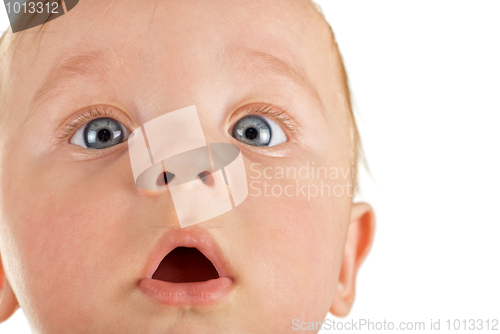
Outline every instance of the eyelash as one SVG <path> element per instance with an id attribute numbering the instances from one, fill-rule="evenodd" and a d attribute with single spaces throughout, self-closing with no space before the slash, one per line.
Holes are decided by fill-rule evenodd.
<path id="1" fill-rule="evenodd" d="M 86 109 L 79 113 L 77 117 L 71 122 L 66 124 L 66 128 L 63 134 L 57 138 L 61 139 L 65 139 L 71 135 L 74 130 L 79 128 L 81 125 L 87 121 L 92 120 L 101 116 L 109 116 L 113 117 L 112 111 L 105 108 L 91 107 L 86 108 Z"/>
<path id="2" fill-rule="evenodd" d="M 280 122 L 286 129 L 292 133 L 296 133 L 295 132 L 298 126 L 287 114 L 286 108 L 282 111 L 278 111 L 274 109 L 274 107 L 268 104 L 263 106 L 256 106 L 246 111 L 244 111 L 242 117 L 254 114 L 260 114 L 266 116 L 270 116 L 274 118 Z"/>
<path id="3" fill-rule="evenodd" d="M 77 129 L 86 122 L 103 116 L 109 116 L 113 117 L 112 111 L 105 108 L 92 107 L 88 107 L 77 115 L 77 116 L 74 120 L 67 124 L 63 134 L 58 139 L 66 139 Z M 242 117 L 254 114 L 268 115 L 276 119 L 288 130 L 292 133 L 296 132 L 297 124 L 287 115 L 286 110 L 282 111 L 277 111 L 270 105 L 265 105 L 263 106 L 256 106 L 244 112 Z"/>

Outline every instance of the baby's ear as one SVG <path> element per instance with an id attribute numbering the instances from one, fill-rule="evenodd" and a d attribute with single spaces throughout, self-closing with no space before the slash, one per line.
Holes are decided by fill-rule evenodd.
<path id="1" fill-rule="evenodd" d="M 1 260 L 1 255 L 0 257 L 0 323 L 8 319 L 19 307 L 18 301 L 6 277 Z"/>
<path id="2" fill-rule="evenodd" d="M 354 301 L 355 293 L 355 284 L 357 272 L 360 266 L 370 249 L 373 239 L 375 224 L 375 219 L 373 210 L 370 205 L 363 203 L 355 203 L 352 207 L 350 223 L 348 229 L 344 251 L 339 279 L 334 298 L 330 311 L 335 315 L 343 317 L 349 313 Z"/>

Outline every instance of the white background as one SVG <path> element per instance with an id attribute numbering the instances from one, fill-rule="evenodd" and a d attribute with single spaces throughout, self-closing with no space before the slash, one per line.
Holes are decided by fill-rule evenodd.
<path id="1" fill-rule="evenodd" d="M 441 331 L 446 331 L 446 319 L 500 319 L 499 219 L 500 153 L 500 1 L 429 1 L 346 1 L 318 0 L 334 30 L 344 58 L 351 85 L 355 112 L 373 179 L 362 173 L 363 199 L 374 206 L 377 218 L 377 229 L 372 251 L 359 271 L 355 304 L 350 315 L 344 321 L 365 319 L 375 322 L 423 322 L 430 333 L 429 320 L 441 319 Z M 0 333 L 30 333 L 21 310 L 0 327 Z M 0 31 L 6 30 L 8 25 L 5 8 L 0 5 Z"/>

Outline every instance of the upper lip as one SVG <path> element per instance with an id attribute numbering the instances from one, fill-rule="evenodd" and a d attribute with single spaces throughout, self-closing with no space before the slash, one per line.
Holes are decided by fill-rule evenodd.
<path id="1" fill-rule="evenodd" d="M 170 229 L 163 235 L 155 246 L 150 256 L 150 259 L 143 275 L 144 278 L 151 278 L 157 269 L 164 257 L 177 247 L 184 247 L 195 248 L 201 252 L 207 259 L 211 261 L 218 273 L 219 277 L 227 277 L 233 279 L 233 274 L 230 270 L 229 262 L 223 253 L 213 237 L 209 232 L 202 228 L 196 227 L 176 229 Z"/>

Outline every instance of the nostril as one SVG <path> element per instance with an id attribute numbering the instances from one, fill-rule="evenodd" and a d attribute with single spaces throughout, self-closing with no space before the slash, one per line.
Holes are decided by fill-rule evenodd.
<path id="1" fill-rule="evenodd" d="M 199 172 L 198 177 L 203 181 L 201 182 L 206 182 L 206 180 L 208 173 L 209 172 L 205 171 L 200 173 Z"/>
<path id="2" fill-rule="evenodd" d="M 157 183 L 158 186 L 162 186 L 167 184 L 171 182 L 174 178 L 175 176 L 176 175 L 167 171 L 165 172 L 163 172 L 158 176 Z"/>
<path id="3" fill-rule="evenodd" d="M 204 171 L 198 174 L 199 179 L 200 178 L 202 182 L 209 186 L 212 186 L 214 183 L 214 179 L 211 173 L 207 171 Z"/>

